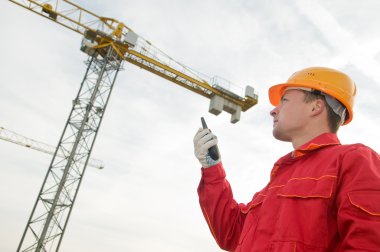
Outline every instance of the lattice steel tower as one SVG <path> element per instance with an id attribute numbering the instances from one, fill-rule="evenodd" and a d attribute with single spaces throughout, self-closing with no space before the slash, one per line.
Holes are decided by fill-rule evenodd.
<path id="1" fill-rule="evenodd" d="M 103 56 L 100 54 L 95 54 L 86 61 L 88 67 L 77 96 L 74 100 L 72 109 L 45 178 L 17 251 L 45 251 L 51 249 L 58 251 L 74 203 L 98 132 L 116 77 L 122 63 L 122 60 L 110 45 L 108 48 L 103 48 L 107 53 Z"/>

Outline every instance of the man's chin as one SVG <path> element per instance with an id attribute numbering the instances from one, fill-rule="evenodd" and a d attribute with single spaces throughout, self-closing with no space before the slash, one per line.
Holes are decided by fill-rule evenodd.
<path id="1" fill-rule="evenodd" d="M 278 140 L 286 142 L 290 142 L 291 140 L 291 139 L 280 131 L 278 129 L 274 128 L 272 132 L 274 138 Z"/>

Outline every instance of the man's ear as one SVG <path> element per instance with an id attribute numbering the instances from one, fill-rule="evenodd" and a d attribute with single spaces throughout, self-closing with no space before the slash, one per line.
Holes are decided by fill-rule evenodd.
<path id="1" fill-rule="evenodd" d="M 318 115 L 324 111 L 325 109 L 325 105 L 324 101 L 320 99 L 317 99 L 311 103 L 313 104 L 312 107 L 312 115 L 314 116 Z"/>

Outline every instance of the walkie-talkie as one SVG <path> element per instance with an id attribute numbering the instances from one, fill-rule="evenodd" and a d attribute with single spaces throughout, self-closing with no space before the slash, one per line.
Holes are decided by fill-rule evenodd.
<path id="1" fill-rule="evenodd" d="M 216 145 L 213 146 L 208 149 L 208 152 L 211 158 L 216 161 L 217 160 L 219 159 L 219 153 L 218 146 Z M 203 129 L 207 129 L 208 128 L 204 118 L 202 117 L 201 116 L 201 121 Z"/>

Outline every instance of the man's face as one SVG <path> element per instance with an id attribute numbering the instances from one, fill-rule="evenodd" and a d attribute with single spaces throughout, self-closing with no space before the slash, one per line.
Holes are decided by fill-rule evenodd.
<path id="1" fill-rule="evenodd" d="M 295 137 L 300 135 L 304 133 L 308 123 L 309 119 L 309 113 L 311 109 L 311 104 L 304 101 L 305 95 L 302 91 L 298 90 L 287 90 L 282 97 L 281 102 L 277 107 L 273 109 L 270 113 L 273 118 L 273 136 L 277 139 L 283 141 L 292 141 Z"/>

